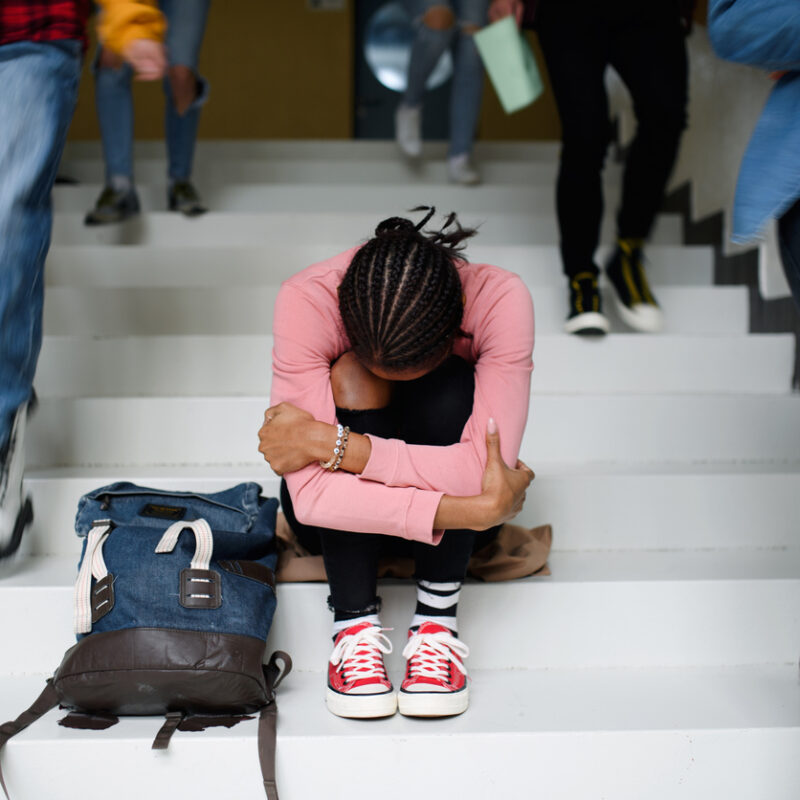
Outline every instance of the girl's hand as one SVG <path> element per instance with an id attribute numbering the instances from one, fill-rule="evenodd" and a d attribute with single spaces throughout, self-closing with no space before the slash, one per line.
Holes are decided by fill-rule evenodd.
<path id="1" fill-rule="evenodd" d="M 495 421 L 490 419 L 487 426 L 486 440 L 487 444 L 487 462 L 483 476 L 481 497 L 486 505 L 485 528 L 489 528 L 512 519 L 521 511 L 525 501 L 527 488 L 535 477 L 533 471 L 522 462 L 518 460 L 514 469 L 509 468 L 503 460 L 500 449 L 499 435 Z"/>
<path id="2" fill-rule="evenodd" d="M 166 50 L 163 44 L 155 40 L 140 38 L 132 41 L 126 45 L 122 53 L 123 58 L 134 68 L 136 80 L 145 81 L 152 81 L 161 79 L 165 74 L 167 66 Z"/>
<path id="3" fill-rule="evenodd" d="M 264 423 L 259 431 L 259 450 L 275 472 L 279 475 L 299 470 L 318 459 L 315 446 L 317 429 L 319 425 L 311 414 L 289 403 L 284 402 L 269 408 L 265 413 Z"/>

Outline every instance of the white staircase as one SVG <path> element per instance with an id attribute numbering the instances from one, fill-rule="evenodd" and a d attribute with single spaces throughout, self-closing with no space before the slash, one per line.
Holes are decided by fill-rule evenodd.
<path id="1" fill-rule="evenodd" d="M 324 668 L 330 644 L 324 585 L 282 585 L 271 644 L 291 652 L 296 669 L 280 689 L 278 765 L 281 800 L 540 797 L 549 800 L 797 800 L 800 793 L 800 398 L 789 393 L 794 343 L 788 335 L 748 335 L 748 299 L 745 287 L 712 287 L 712 251 L 681 246 L 679 219 L 662 217 L 649 252 L 652 279 L 667 316 L 667 330 L 653 338 L 630 334 L 614 319 L 612 335 L 597 343 L 561 334 L 566 295 L 560 269 L 552 201 L 557 152 L 553 145 L 480 145 L 478 154 L 487 183 L 471 190 L 446 185 L 442 150 L 411 174 L 386 143 L 200 143 L 196 179 L 214 212 L 193 221 L 164 212 L 164 166 L 160 145 L 141 144 L 136 165 L 145 215 L 118 228 L 84 229 L 81 216 L 99 194 L 102 166 L 96 145 L 71 145 L 61 171 L 84 183 L 56 188 L 54 238 L 48 262 L 45 339 L 36 385 L 42 403 L 30 427 L 28 485 L 37 518 L 14 574 L 0 580 L 0 624 L 5 640 L 0 665 L 0 723 L 27 707 L 72 640 L 70 598 L 79 546 L 71 525 L 79 495 L 114 479 L 203 492 L 254 479 L 273 495 L 279 484 L 257 453 L 256 433 L 269 396 L 272 305 L 280 280 L 367 237 L 380 219 L 423 203 L 460 211 L 464 224 L 482 224 L 469 256 L 519 272 L 529 285 L 536 307 L 537 337 L 530 419 L 521 454 L 538 474 L 521 521 L 554 524 L 552 577 L 466 587 L 461 605 L 461 636 L 471 645 L 472 703 L 466 715 L 444 720 L 347 721 L 324 709 Z M 65 730 L 55 710 L 9 743 L 2 760 L 13 800 L 203 796 L 262 798 L 253 722 L 197 734 L 177 733 L 165 754 L 149 750 L 160 721 L 128 718 L 106 731 Z M 414 604 L 410 585 L 389 582 L 380 588 L 396 645 L 390 668 L 398 674 L 400 645 Z M 607 174 L 610 209 L 617 194 L 618 168 Z"/>

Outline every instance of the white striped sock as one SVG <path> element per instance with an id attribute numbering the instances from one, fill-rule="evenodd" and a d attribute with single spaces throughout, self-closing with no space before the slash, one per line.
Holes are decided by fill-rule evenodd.
<path id="1" fill-rule="evenodd" d="M 351 619 L 336 621 L 333 622 L 332 635 L 334 639 L 341 631 L 364 622 L 369 622 L 381 628 L 381 623 L 378 614 L 370 614 Z"/>

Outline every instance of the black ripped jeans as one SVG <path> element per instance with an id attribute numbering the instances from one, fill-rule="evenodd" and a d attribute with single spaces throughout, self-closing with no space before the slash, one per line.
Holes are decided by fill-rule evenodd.
<path id="1" fill-rule="evenodd" d="M 415 561 L 415 578 L 437 582 L 463 581 L 472 551 L 483 546 L 496 536 L 499 527 L 480 533 L 470 530 L 446 530 L 438 546 L 433 546 L 381 534 L 349 532 L 304 525 L 297 521 L 286 484 L 284 480 L 281 485 L 281 503 L 288 522 L 301 544 L 314 555 L 322 553 L 330 586 L 329 604 L 334 611 L 374 613 L 380 604 L 376 592 L 378 561 L 384 555 L 412 557 Z M 356 411 L 336 408 L 338 420 L 355 432 L 390 438 L 399 438 L 410 444 L 445 446 L 457 443 L 472 411 L 474 388 L 474 369 L 460 357 L 452 356 L 436 369 L 416 380 L 397 382 L 394 386 L 392 402 L 387 408 Z"/>
<path id="2" fill-rule="evenodd" d="M 609 64 L 617 71 L 631 94 L 638 127 L 627 156 L 621 204 L 616 222 L 620 238 L 647 238 L 662 202 L 664 190 L 676 158 L 682 131 L 686 124 L 687 88 L 687 62 L 684 35 L 680 26 L 679 3 L 674 0 L 542 0 L 537 9 L 537 33 L 547 66 L 562 126 L 562 147 L 556 197 L 564 271 L 570 278 L 581 272 L 597 272 L 593 259 L 598 243 L 603 212 L 602 171 L 611 132 L 605 74 Z"/>

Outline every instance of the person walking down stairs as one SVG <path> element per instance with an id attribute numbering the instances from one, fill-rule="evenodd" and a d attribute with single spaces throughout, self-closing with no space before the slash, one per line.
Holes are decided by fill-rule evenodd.
<path id="1" fill-rule="evenodd" d="M 656 332 L 663 326 L 662 312 L 649 285 L 645 270 L 644 246 L 662 202 L 664 190 L 676 158 L 681 135 L 686 123 L 687 87 L 687 59 L 684 39 L 691 20 L 691 0 L 603 0 L 528 0 L 528 15 L 535 9 L 534 20 L 562 124 L 562 146 L 556 196 L 563 268 L 568 281 L 569 305 L 566 332 L 584 335 L 603 335 L 610 329 L 598 287 L 599 270 L 594 260 L 603 214 L 602 171 L 611 132 L 607 94 L 604 79 L 607 67 L 612 65 L 630 91 L 637 120 L 637 133 L 627 153 L 620 206 L 617 217 L 617 245 L 605 268 L 618 314 L 629 327 L 641 332 Z M 489 16 L 522 12 L 522 0 L 494 0 Z"/>
<path id="2" fill-rule="evenodd" d="M 165 106 L 165 128 L 168 162 L 167 204 L 169 209 L 193 217 L 203 214 L 207 209 L 191 180 L 195 146 L 202 105 L 206 102 L 209 91 L 208 82 L 197 73 L 197 62 L 204 35 L 210 0 L 159 0 L 159 5 L 167 21 L 166 43 L 169 66 L 164 80 Z M 98 225 L 119 222 L 139 213 L 139 201 L 134 182 L 133 150 L 134 114 L 131 88 L 132 70 L 117 54 L 119 43 L 102 37 L 93 65 L 95 80 L 95 99 L 102 140 L 106 173 L 104 187 L 93 208 L 85 216 L 85 225 Z"/>
<path id="3" fill-rule="evenodd" d="M 43 275 L 52 222 L 50 195 L 76 101 L 89 7 L 88 0 L 31 3 L 3 0 L 0 4 L 0 107 L 4 116 L 0 129 L 0 560 L 16 552 L 23 533 L 32 518 L 31 502 L 23 497 L 23 478 L 25 427 L 33 394 L 32 385 L 42 339 Z M 160 40 L 164 27 L 161 13 L 147 3 L 130 0 L 102 0 L 104 32 L 141 79 L 156 79 L 162 76 L 165 60 Z"/>
<path id="4" fill-rule="evenodd" d="M 476 127 L 480 110 L 483 87 L 483 66 L 472 35 L 486 24 L 488 0 L 406 0 L 409 11 L 418 24 L 417 33 L 412 49 L 407 80 L 407 89 L 396 111 L 395 130 L 397 144 L 405 156 L 412 159 L 420 158 L 422 150 L 422 114 L 426 82 L 443 53 L 452 45 L 454 58 L 454 70 L 450 109 L 450 144 L 448 154 L 448 177 L 455 183 L 470 185 L 480 183 L 480 176 L 471 159 Z"/>
<path id="5" fill-rule="evenodd" d="M 275 310 L 272 397 L 275 404 L 266 411 L 259 449 L 275 471 L 285 476 L 280 497 L 287 520 L 305 549 L 323 556 L 330 588 L 334 643 L 328 666 L 327 707 L 335 715 L 357 718 L 384 717 L 399 712 L 408 716 L 438 717 L 462 713 L 468 708 L 467 645 L 458 638 L 458 596 L 477 538 L 485 546 L 503 522 L 519 513 L 533 474 L 517 457 L 527 417 L 532 366 L 533 310 L 529 292 L 518 276 L 493 266 L 466 263 L 457 250 L 462 240 L 473 233 L 455 225 L 454 214 L 439 233 L 422 233 L 431 211 L 419 225 L 398 217 L 382 221 L 368 243 L 304 270 L 282 285 Z M 389 552 L 414 558 L 417 601 L 404 650 L 407 672 L 397 695 L 386 673 L 383 658 L 393 647 L 381 625 L 376 583 L 379 556 Z"/>

